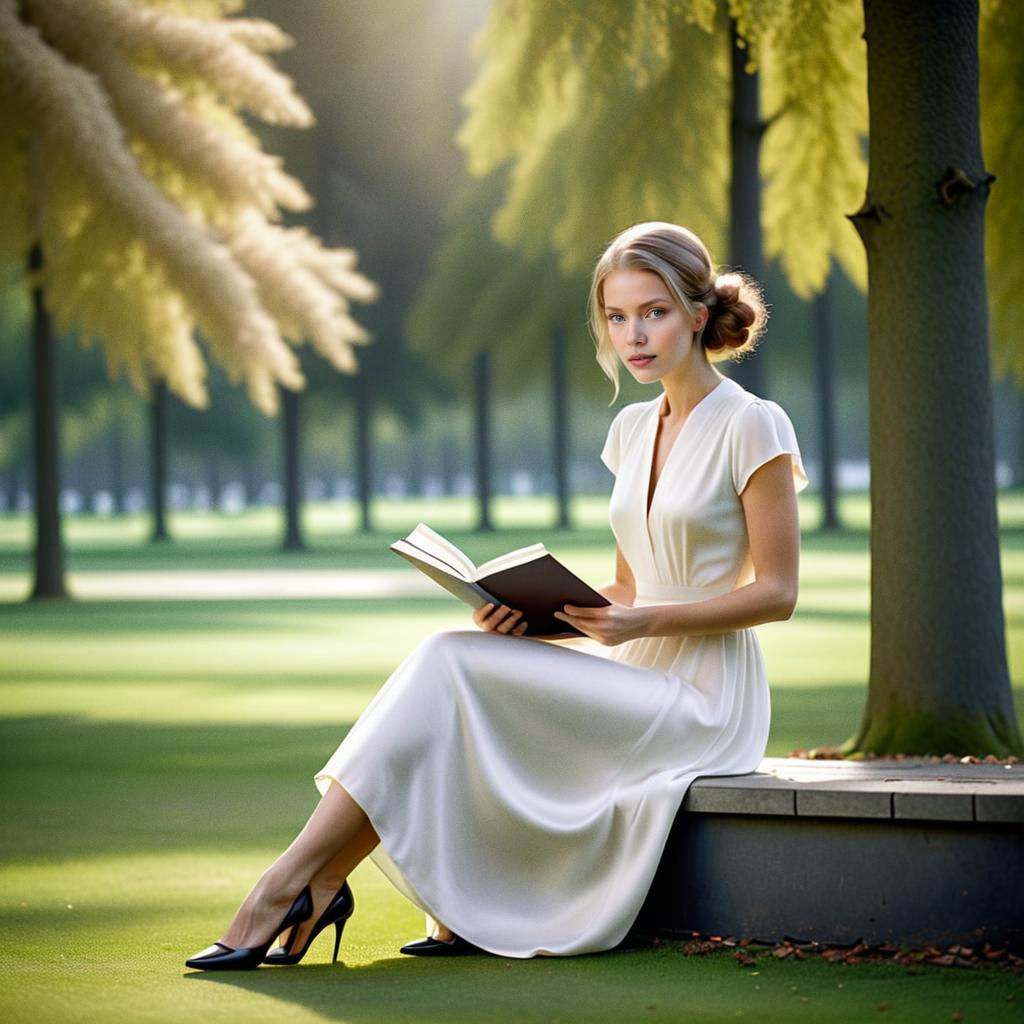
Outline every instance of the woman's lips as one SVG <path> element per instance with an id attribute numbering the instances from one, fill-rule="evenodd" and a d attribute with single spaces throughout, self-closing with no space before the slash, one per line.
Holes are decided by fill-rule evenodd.
<path id="1" fill-rule="evenodd" d="M 632 365 L 638 367 L 646 366 L 654 360 L 655 356 L 651 355 L 646 355 L 642 356 L 638 356 L 630 357 L 628 361 Z"/>

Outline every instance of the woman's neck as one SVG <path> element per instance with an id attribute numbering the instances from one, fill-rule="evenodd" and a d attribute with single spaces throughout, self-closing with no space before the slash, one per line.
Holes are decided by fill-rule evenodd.
<path id="1" fill-rule="evenodd" d="M 696 405 L 706 397 L 724 378 L 705 360 L 684 376 L 663 379 L 661 383 L 663 388 L 663 396 L 660 408 L 660 415 L 670 420 L 685 419 Z"/>

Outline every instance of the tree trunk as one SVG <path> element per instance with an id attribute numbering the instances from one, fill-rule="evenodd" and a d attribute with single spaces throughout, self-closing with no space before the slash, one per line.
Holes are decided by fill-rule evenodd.
<path id="1" fill-rule="evenodd" d="M 154 381 L 151 405 L 151 480 L 152 527 L 151 542 L 163 542 L 169 540 L 166 517 L 166 505 L 168 470 L 168 394 L 166 382 L 162 379 Z"/>
<path id="2" fill-rule="evenodd" d="M 730 19 L 731 53 L 731 82 L 732 88 L 730 130 L 731 172 L 729 199 L 729 259 L 732 266 L 743 271 L 759 282 L 763 280 L 764 268 L 761 221 L 761 186 L 759 166 L 759 152 L 764 126 L 760 116 L 758 75 L 745 72 L 749 51 L 737 47 L 736 22 Z M 729 375 L 745 388 L 758 396 L 767 397 L 767 381 L 763 353 L 756 354 L 729 366 Z"/>
<path id="3" fill-rule="evenodd" d="M 369 382 L 364 375 L 360 375 L 355 386 L 356 401 L 354 406 L 355 424 L 354 434 L 356 445 L 357 488 L 360 511 L 360 531 L 367 534 L 373 531 L 372 512 L 373 482 L 371 457 L 373 405 Z"/>
<path id="4" fill-rule="evenodd" d="M 423 425 L 421 424 L 407 441 L 406 446 L 407 457 L 406 470 L 407 493 L 414 497 L 422 497 L 425 493 L 427 465 L 427 447 L 423 439 Z"/>
<path id="5" fill-rule="evenodd" d="M 484 349 L 476 357 L 474 364 L 474 409 L 475 417 L 474 432 L 477 494 L 479 507 L 478 530 L 488 532 L 494 529 L 491 512 L 492 501 L 491 480 L 491 417 L 490 394 L 490 353 Z"/>
<path id="6" fill-rule="evenodd" d="M 558 511 L 556 524 L 560 528 L 571 528 L 570 504 L 571 490 L 569 475 L 569 414 L 570 394 L 566 366 L 566 341 L 564 329 L 554 328 L 552 350 L 552 449 Z"/>
<path id="7" fill-rule="evenodd" d="M 284 387 L 280 388 L 281 402 L 283 480 L 285 529 L 282 547 L 284 551 L 301 551 L 306 549 L 302 534 L 301 519 L 302 489 L 300 419 L 300 394 Z"/>
<path id="8" fill-rule="evenodd" d="M 870 437 L 872 521 L 871 660 L 868 698 L 862 724 L 845 748 L 851 752 L 1005 755 L 1022 751 L 1007 670 L 994 471 L 993 422 L 983 244 L 984 213 L 989 181 L 980 153 L 976 0 L 865 0 L 870 116 L 870 171 L 865 204 L 853 217 L 867 251 L 869 271 Z"/>
<path id="9" fill-rule="evenodd" d="M 208 453 L 206 464 L 207 487 L 209 492 L 210 509 L 213 513 L 221 510 L 220 500 L 223 487 L 220 455 L 215 451 Z"/>
<path id="10" fill-rule="evenodd" d="M 456 438 L 453 433 L 446 429 L 441 434 L 440 445 L 439 462 L 444 494 L 450 496 L 456 494 L 459 459 L 456 455 L 458 446 Z"/>
<path id="11" fill-rule="evenodd" d="M 68 596 L 64 575 L 64 562 L 59 501 L 60 491 L 59 412 L 57 351 L 50 317 L 45 304 L 42 284 L 33 285 L 34 411 L 35 512 L 36 534 L 34 557 L 34 583 L 31 598 L 64 598 Z M 29 272 L 36 275 L 43 267 L 42 246 L 36 242 L 29 253 Z"/>
<path id="12" fill-rule="evenodd" d="M 3 512 L 15 512 L 17 509 L 17 504 L 19 481 L 19 476 L 17 467 L 15 461 L 12 459 L 5 469 L 4 498 Z"/>
<path id="13" fill-rule="evenodd" d="M 820 449 L 820 466 L 822 497 L 822 519 L 820 527 L 823 531 L 833 532 L 841 529 L 838 506 L 837 465 L 835 420 L 836 412 L 834 378 L 834 325 L 832 315 L 832 279 L 830 275 L 822 292 L 816 297 L 814 305 L 815 332 L 816 380 L 818 398 Z"/>
<path id="14" fill-rule="evenodd" d="M 242 483 L 245 507 L 250 508 L 255 506 L 259 500 L 261 485 L 253 456 L 246 456 L 243 460 L 241 465 Z"/>
<path id="15" fill-rule="evenodd" d="M 122 516 L 125 512 L 124 433 L 121 410 L 115 406 L 113 413 L 109 437 L 110 465 L 110 485 L 114 513 L 118 516 Z"/>

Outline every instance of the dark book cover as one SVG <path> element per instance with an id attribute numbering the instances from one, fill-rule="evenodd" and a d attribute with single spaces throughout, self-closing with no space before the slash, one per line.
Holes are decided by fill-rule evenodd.
<path id="1" fill-rule="evenodd" d="M 608 600 L 578 577 L 549 553 L 541 557 L 519 565 L 492 573 L 478 580 L 479 585 L 496 599 L 496 603 L 521 610 L 528 626 L 524 635 L 535 637 L 561 635 L 584 635 L 563 620 L 554 618 L 554 612 L 559 611 L 567 604 L 585 607 L 602 607 L 611 604 Z"/>
<path id="2" fill-rule="evenodd" d="M 521 610 L 527 624 L 526 637 L 564 637 L 585 635 L 564 621 L 554 618 L 554 613 L 569 604 L 585 607 L 600 607 L 610 605 L 609 601 L 587 584 L 549 553 L 508 568 L 489 573 L 475 582 L 465 581 L 453 565 L 449 571 L 414 553 L 417 545 L 405 538 L 391 546 L 394 552 L 412 564 L 447 591 L 474 608 L 478 608 L 489 602 Z M 442 561 L 437 554 L 431 553 L 430 558 Z"/>

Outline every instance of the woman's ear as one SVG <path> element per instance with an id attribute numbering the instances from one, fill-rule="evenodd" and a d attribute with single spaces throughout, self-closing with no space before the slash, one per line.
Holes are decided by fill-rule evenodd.
<path id="1" fill-rule="evenodd" d="M 707 306 L 699 302 L 696 307 L 696 311 L 694 317 L 694 333 L 701 331 L 707 324 L 709 317 L 709 311 Z"/>

